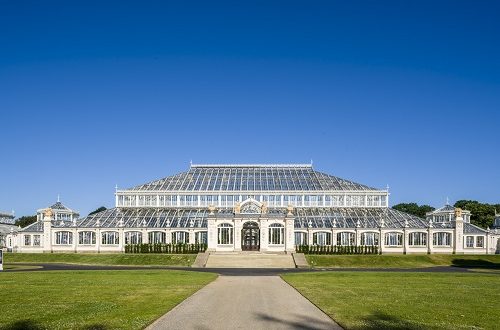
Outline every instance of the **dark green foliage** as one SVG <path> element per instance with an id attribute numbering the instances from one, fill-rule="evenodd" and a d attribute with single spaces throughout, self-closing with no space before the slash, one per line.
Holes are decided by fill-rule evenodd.
<path id="1" fill-rule="evenodd" d="M 89 213 L 88 215 L 90 215 L 94 214 L 107 210 L 107 208 L 103 206 L 102 206 L 97 209 Z"/>
<path id="2" fill-rule="evenodd" d="M 33 216 L 23 216 L 17 219 L 16 218 L 15 225 L 19 226 L 23 228 L 37 221 L 37 216 L 35 215 L 31 215 Z"/>
<path id="3" fill-rule="evenodd" d="M 471 212 L 471 223 L 484 228 L 492 226 L 494 221 L 495 215 L 495 209 L 500 212 L 500 204 L 493 204 L 481 203 L 477 201 L 471 200 L 458 200 L 454 205 L 454 206 Z"/>
<path id="4" fill-rule="evenodd" d="M 206 252 L 207 244 L 164 244 L 158 243 L 156 244 L 152 243 L 149 244 L 129 244 L 125 246 L 125 253 L 149 253 L 172 254 L 195 254 L 201 252 Z"/>
<path id="5" fill-rule="evenodd" d="M 426 213 L 434 210 L 436 209 L 428 205 L 420 205 L 420 206 L 416 203 L 399 203 L 401 204 L 394 205 L 392 208 L 402 212 L 408 213 L 417 216 L 421 218 L 425 218 Z"/>
<path id="6" fill-rule="evenodd" d="M 325 246 L 312 245 L 314 246 L 304 245 L 297 245 L 295 250 L 299 253 L 319 255 L 340 255 L 371 254 L 378 254 L 378 246 L 341 246 L 337 245 L 333 246 L 329 245 Z"/>

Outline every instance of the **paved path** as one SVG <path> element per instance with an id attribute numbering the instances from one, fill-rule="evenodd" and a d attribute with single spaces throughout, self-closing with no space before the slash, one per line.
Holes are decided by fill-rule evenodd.
<path id="1" fill-rule="evenodd" d="M 325 314 L 280 278 L 276 276 L 219 276 L 219 278 L 190 297 L 149 326 L 147 330 L 166 329 L 197 329 L 202 330 L 221 329 L 248 329 L 255 330 L 264 329 L 268 330 L 275 329 L 342 329 Z"/>
<path id="2" fill-rule="evenodd" d="M 235 254 L 224 254 L 210 253 L 205 267 L 208 268 L 295 268 L 295 264 L 291 254 L 267 254 L 263 253 L 255 254 L 247 254 L 243 253 Z"/>

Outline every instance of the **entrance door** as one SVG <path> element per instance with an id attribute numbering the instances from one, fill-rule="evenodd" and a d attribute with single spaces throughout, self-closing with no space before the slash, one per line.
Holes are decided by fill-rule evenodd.
<path id="1" fill-rule="evenodd" d="M 242 234 L 242 251 L 259 251 L 260 247 L 260 232 L 258 224 L 255 222 L 247 222 L 243 225 Z"/>

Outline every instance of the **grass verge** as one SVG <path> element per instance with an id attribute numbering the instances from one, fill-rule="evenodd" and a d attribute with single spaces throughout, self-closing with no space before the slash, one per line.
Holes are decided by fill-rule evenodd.
<path id="1" fill-rule="evenodd" d="M 500 312 L 497 305 L 500 300 L 500 276 L 495 274 L 443 273 L 344 272 L 325 273 L 291 274 L 282 275 L 283 279 L 293 286 L 306 297 L 346 329 L 497 329 Z"/>
<path id="2" fill-rule="evenodd" d="M 196 258 L 195 254 L 126 254 L 122 253 L 118 254 L 88 254 L 66 253 L 7 253 L 3 255 L 5 264 L 12 263 L 63 263 L 101 265 L 146 265 L 169 266 L 191 266 Z"/>
<path id="3" fill-rule="evenodd" d="M 315 267 L 355 268 L 411 268 L 441 266 L 474 267 L 500 269 L 500 255 L 441 255 L 436 254 L 432 255 L 305 255 L 310 266 Z"/>
<path id="4" fill-rule="evenodd" d="M 165 271 L 159 270 L 143 271 L 84 271 L 0 273 L 0 304 L 2 308 L 2 316 L 0 320 L 0 329 L 141 329 L 171 309 L 199 289 L 216 278 L 216 274 L 178 271 Z"/>

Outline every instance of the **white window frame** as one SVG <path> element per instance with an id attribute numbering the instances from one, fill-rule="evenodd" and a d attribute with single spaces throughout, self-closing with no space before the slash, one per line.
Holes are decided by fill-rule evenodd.
<path id="1" fill-rule="evenodd" d="M 59 232 L 55 232 L 55 240 L 54 245 L 72 245 L 73 241 L 73 233 L 68 231 L 57 231 Z"/>
<path id="2" fill-rule="evenodd" d="M 96 243 L 96 233 L 93 231 L 82 231 L 78 232 L 78 244 L 81 245 L 95 245 Z"/>
<path id="3" fill-rule="evenodd" d="M 234 228 L 232 224 L 226 223 L 222 223 L 217 226 L 217 244 L 220 245 L 233 245 L 234 243 Z"/>
<path id="4" fill-rule="evenodd" d="M 268 228 L 269 234 L 268 241 L 269 245 L 284 245 L 285 243 L 285 229 L 283 225 L 284 224 L 274 223 L 269 225 L 269 230 Z"/>
<path id="5" fill-rule="evenodd" d="M 103 231 L 105 232 L 101 232 L 101 244 L 109 246 L 110 245 L 118 245 L 119 243 L 119 232 L 115 231 Z"/>

